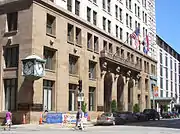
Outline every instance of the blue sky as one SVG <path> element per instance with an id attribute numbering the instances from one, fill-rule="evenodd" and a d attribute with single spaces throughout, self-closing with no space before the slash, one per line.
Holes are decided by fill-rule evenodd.
<path id="1" fill-rule="evenodd" d="M 156 24 L 157 34 L 171 46 L 179 53 L 180 53 L 180 18 L 180 0 L 156 0 Z"/>

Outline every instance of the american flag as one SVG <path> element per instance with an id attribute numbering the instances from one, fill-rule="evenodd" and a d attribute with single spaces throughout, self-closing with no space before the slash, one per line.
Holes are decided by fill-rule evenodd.
<path id="1" fill-rule="evenodd" d="M 135 40 L 137 39 L 137 38 L 140 34 L 140 29 L 139 28 L 135 28 L 137 29 L 129 36 Z"/>

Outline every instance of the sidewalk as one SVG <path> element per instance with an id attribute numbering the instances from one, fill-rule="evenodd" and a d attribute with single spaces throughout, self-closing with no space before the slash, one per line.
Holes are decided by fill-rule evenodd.
<path id="1" fill-rule="evenodd" d="M 22 124 L 18 125 L 14 125 L 11 127 L 20 128 L 25 129 L 23 128 L 30 129 L 34 129 L 45 128 L 60 129 L 60 128 L 63 129 L 67 129 L 72 128 L 76 125 L 74 124 L 41 124 L 43 125 L 35 124 Z M 87 127 L 93 127 L 94 125 L 94 123 L 92 122 L 91 122 L 84 123 L 84 126 Z"/>

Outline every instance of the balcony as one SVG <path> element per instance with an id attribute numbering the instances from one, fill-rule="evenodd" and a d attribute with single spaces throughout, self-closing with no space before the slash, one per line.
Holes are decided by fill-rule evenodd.
<path id="1" fill-rule="evenodd" d="M 115 55 L 112 53 L 106 52 L 108 51 L 101 51 L 100 55 L 100 59 L 104 59 L 110 62 L 113 62 L 124 67 L 125 68 L 127 68 L 133 70 L 137 72 L 141 72 L 142 68 L 140 65 L 141 64 L 136 64 L 133 62 L 123 57 Z"/>

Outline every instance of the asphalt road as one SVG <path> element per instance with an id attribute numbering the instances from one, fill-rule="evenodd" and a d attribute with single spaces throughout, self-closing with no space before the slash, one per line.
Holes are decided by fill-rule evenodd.
<path id="1" fill-rule="evenodd" d="M 176 120 L 178 119 L 174 120 L 167 120 L 153 121 L 137 123 L 132 123 L 127 125 L 113 126 L 101 126 L 89 127 L 87 128 L 83 131 L 74 131 L 73 129 L 67 128 L 56 128 L 50 127 L 52 128 L 44 127 L 29 127 L 31 128 L 25 127 L 12 127 L 12 130 L 10 131 L 4 131 L 0 130 L 0 134 L 62 134 L 79 134 L 77 133 L 86 134 L 110 134 L 108 133 L 115 134 L 180 134 L 180 120 Z"/>

